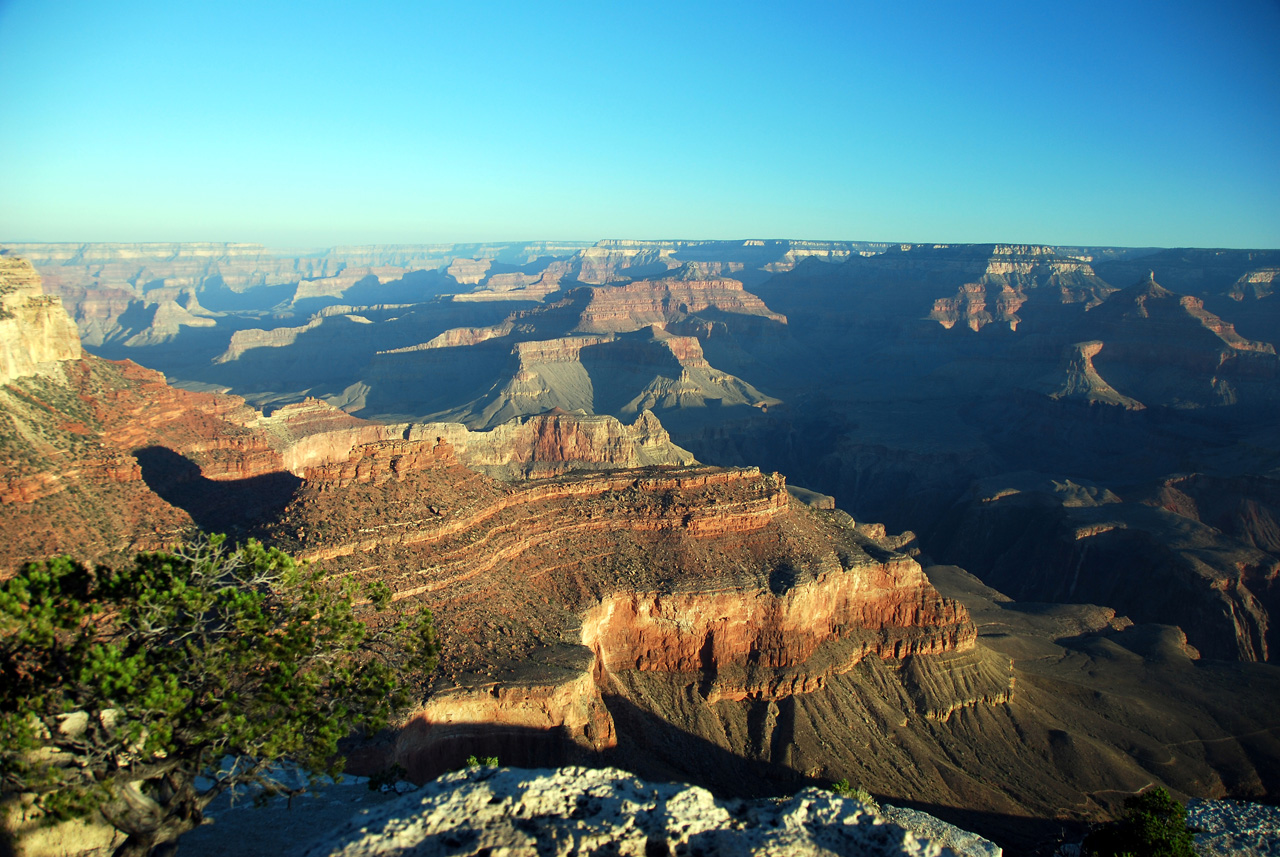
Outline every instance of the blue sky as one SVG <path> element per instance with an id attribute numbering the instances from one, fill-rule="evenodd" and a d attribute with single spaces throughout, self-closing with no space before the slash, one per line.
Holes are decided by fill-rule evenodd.
<path id="1" fill-rule="evenodd" d="M 295 249 L 344 243 L 633 238 L 788 238 L 1280 248 L 1280 5 L 1272 0 L 1073 3 L 487 3 L 55 2 L 0 0 L 0 240 L 86 241 L 201 240 L 257 241 Z"/>

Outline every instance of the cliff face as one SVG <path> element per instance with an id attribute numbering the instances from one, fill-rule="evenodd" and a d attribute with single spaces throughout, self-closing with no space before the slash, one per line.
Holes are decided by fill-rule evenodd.
<path id="1" fill-rule="evenodd" d="M 1140 410 L 1145 407 L 1142 403 L 1119 393 L 1099 375 L 1092 360 L 1105 348 L 1105 343 L 1096 340 L 1071 344 L 1065 348 L 1059 367 L 1041 383 L 1041 388 L 1053 399 L 1117 406 L 1129 410 Z"/>
<path id="2" fill-rule="evenodd" d="M 58 298 L 43 294 L 40 277 L 26 260 L 7 255 L 0 255 L 0 384 L 26 376 L 54 374 L 52 364 L 80 358 L 80 342 L 75 328 Z"/>
<path id="3" fill-rule="evenodd" d="M 1176 294 L 1149 279 L 1113 295 L 1085 319 L 1093 337 L 1107 344 L 1094 361 L 1099 373 L 1123 393 L 1149 406 L 1196 407 L 1276 400 L 1275 379 L 1280 376 L 1280 365 L 1273 344 L 1245 339 L 1236 332 L 1233 325 L 1205 310 L 1203 301 L 1193 296 Z"/>
<path id="4" fill-rule="evenodd" d="M 1280 559 L 1197 519 L 1197 504 L 1177 488 L 1189 480 L 1173 479 L 1144 502 L 1125 502 L 1107 489 L 1025 475 L 1021 481 L 1008 477 L 982 481 L 939 527 L 931 542 L 938 554 L 975 572 L 986 582 L 1021 600 L 1107 604 L 1138 621 L 1177 623 L 1193 646 L 1208 657 L 1245 661 L 1274 659 L 1275 631 L 1272 627 Z M 1256 504 L 1237 520 L 1240 535 L 1269 532 L 1270 513 L 1266 504 Z"/>
<path id="5" fill-rule="evenodd" d="M 580 470 L 692 463 L 693 457 L 675 445 L 654 415 L 645 412 L 629 427 L 610 417 L 583 417 L 562 413 L 536 416 L 487 432 L 472 432 L 459 424 L 379 424 L 360 420 L 315 399 L 282 407 L 266 417 L 237 397 L 176 390 L 160 374 L 128 362 L 116 363 L 86 357 L 49 365 L 48 372 L 13 380 L 0 394 L 8 421 L 1 437 L 0 500 L 10 512 L 1 566 L 70 549 L 87 560 L 117 551 L 157 548 L 194 523 L 214 530 L 247 525 L 231 506 L 240 501 L 249 512 L 256 502 L 230 499 L 201 518 L 203 490 L 268 494 L 267 482 L 286 492 L 291 478 L 328 473 L 335 484 L 386 480 L 407 468 L 419 467 L 418 458 L 455 443 L 464 464 L 510 479 Z"/>
<path id="6" fill-rule="evenodd" d="M 882 562 L 865 561 L 860 568 L 819 573 L 816 577 L 745 598 L 738 592 L 660 593 L 619 593 L 588 612 L 583 621 L 582 643 L 597 654 L 597 670 L 610 674 L 631 670 L 642 672 L 701 674 L 699 691 L 710 705 L 723 700 L 776 699 L 820 689 L 833 675 L 847 672 L 864 657 L 899 658 L 971 650 L 977 635 L 962 607 L 939 597 L 914 561 L 904 558 Z"/>
<path id="7" fill-rule="evenodd" d="M 654 279 L 636 281 L 620 286 L 611 286 L 591 289 L 578 321 L 577 330 L 584 333 L 633 331 L 650 325 L 663 325 L 693 314 L 713 310 L 741 315 L 758 315 L 784 324 L 787 319 L 768 309 L 760 299 L 744 290 L 741 282 L 730 279 L 697 280 Z"/>
<path id="8" fill-rule="evenodd" d="M 504 765 L 617 764 L 659 779 L 692 779 L 728 794 L 761 794 L 846 777 L 884 795 L 999 813 L 1046 812 L 1089 817 L 1084 797 L 1110 804 L 1109 789 L 1135 789 L 1157 776 L 1176 786 L 1255 782 L 1268 751 L 1246 751 L 1238 764 L 1208 764 L 1182 729 L 1223 718 L 1225 709 L 1189 690 L 1207 676 L 1224 686 L 1239 680 L 1224 662 L 1186 669 L 1196 652 L 1176 630 L 1135 625 L 1109 608 L 1016 603 L 952 569 L 983 610 L 982 626 L 907 555 L 913 536 L 891 537 L 838 511 L 815 511 L 789 499 L 783 479 L 748 469 L 670 468 L 569 475 L 502 486 L 460 467 L 439 440 L 433 445 L 380 445 L 343 466 L 313 471 L 283 518 L 276 538 L 340 575 L 388 581 L 398 603 L 426 603 L 435 614 L 445 654 L 435 692 L 387 742 L 356 755 L 357 770 L 378 770 L 398 762 L 418 780 L 461 765 L 468 755 L 497 755 Z M 1255 675 L 1260 684 L 1231 703 L 1240 718 L 1208 740 L 1233 741 L 1228 731 L 1266 719 L 1275 676 Z M 1069 510 L 1113 508 L 1120 500 L 1106 489 L 1071 483 L 1060 491 Z M 1131 699 L 1134 676 L 1160 692 Z M 382 468 L 359 463 L 382 455 Z"/>
<path id="9" fill-rule="evenodd" d="M 512 420 L 485 432 L 472 432 L 454 423 L 446 434 L 467 466 L 498 478 L 545 477 L 580 469 L 597 470 L 665 465 L 686 465 L 695 463 L 693 456 L 673 443 L 658 419 L 650 411 L 643 411 L 629 427 L 612 417 L 579 415 L 555 412 Z M 413 433 L 432 431 L 433 423 L 413 428 Z"/>
<path id="10" fill-rule="evenodd" d="M 743 710 L 818 691 L 868 658 L 896 660 L 972 653 L 976 632 L 962 607 L 937 595 L 915 562 L 872 528 L 856 528 L 844 513 L 814 511 L 790 499 L 783 478 L 750 469 L 664 468 L 572 475 L 501 486 L 458 466 L 451 446 L 441 439 L 430 447 L 407 442 L 366 447 L 348 462 L 310 470 L 298 496 L 281 518 L 275 537 L 337 573 L 387 580 L 396 598 L 430 604 L 442 634 L 445 679 L 435 696 L 402 726 L 393 757 L 416 777 L 430 777 L 476 752 L 503 752 L 515 764 L 544 763 L 620 751 L 615 697 L 668 717 L 644 698 L 654 684 L 694 692 L 700 706 L 741 705 Z M 973 697 L 942 692 L 944 710 L 974 704 L 999 704 L 1009 693 L 1008 673 L 995 666 Z M 539 427 L 554 426 L 564 415 L 547 415 Z"/>

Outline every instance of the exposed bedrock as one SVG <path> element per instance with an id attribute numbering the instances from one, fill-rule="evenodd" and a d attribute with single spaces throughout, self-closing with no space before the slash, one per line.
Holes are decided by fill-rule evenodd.
<path id="1" fill-rule="evenodd" d="M 501 754 L 520 764 L 622 754 L 613 724 L 617 705 L 648 705 L 626 689 L 649 681 L 695 697 L 699 706 L 742 705 L 742 712 L 821 689 L 869 657 L 903 663 L 972 651 L 976 632 L 963 607 L 938 595 L 916 564 L 875 528 L 857 527 L 844 513 L 816 511 L 790 498 L 783 478 L 752 469 L 664 468 L 570 475 L 503 486 L 457 466 L 439 441 L 429 458 L 410 441 L 358 449 L 359 461 L 314 469 L 282 521 L 276 536 L 335 573 L 390 582 L 395 600 L 427 603 L 436 614 L 444 645 L 443 678 L 435 695 L 411 718 L 390 751 L 397 762 L 419 776 L 433 775 L 471 754 Z M 923 715 L 943 717 L 968 704 L 999 704 L 1010 693 L 1007 666 L 996 663 L 975 686 L 956 695 L 920 686 Z M 367 459 L 388 456 L 380 476 Z"/>
<path id="2" fill-rule="evenodd" d="M 0 254 L 0 383 L 6 383 L 21 377 L 53 374 L 57 364 L 80 357 L 81 347 L 77 332 L 58 297 L 45 294 L 38 273 L 25 259 Z"/>
<path id="3" fill-rule="evenodd" d="M 1051 399 L 1079 401 L 1090 404 L 1112 405 L 1129 410 L 1140 410 L 1145 407 L 1142 403 L 1119 393 L 1099 375 L 1092 361 L 1106 345 L 1098 339 L 1070 344 L 1065 348 L 1059 365 L 1053 373 L 1045 377 L 1038 386 L 1040 391 L 1047 393 Z"/>
<path id="4" fill-rule="evenodd" d="M 584 646 L 560 645 L 541 651 L 537 660 L 507 680 L 441 689 L 397 731 L 391 756 L 416 780 L 421 781 L 464 766 L 469 755 L 500 758 L 504 764 L 532 767 L 540 765 L 598 761 L 600 754 L 617 746 L 613 721 L 593 679 L 594 656 Z M 380 763 L 384 757 L 373 756 L 372 765 Z"/>
<path id="5" fill-rule="evenodd" d="M 560 853 L 584 857 L 640 857 L 644 855 L 703 854 L 721 857 L 830 857 L 853 854 L 870 857 L 1001 857 L 999 846 L 921 812 L 885 811 L 814 788 L 791 797 L 751 802 L 721 801 L 704 789 L 676 783 L 645 782 L 622 770 L 577 767 L 528 771 L 486 767 L 450 774 L 414 794 L 369 814 L 367 810 L 305 850 L 306 857 L 366 857 L 394 852 L 426 857 L 483 857 L 490 854 L 526 857 L 545 853 L 552 842 Z"/>
<path id="6" fill-rule="evenodd" d="M 784 317 L 769 310 L 759 298 L 744 290 L 741 282 L 731 279 L 699 280 L 655 279 L 634 281 L 625 285 L 593 288 L 578 320 L 577 330 L 584 333 L 605 332 L 625 332 L 656 324 L 664 324 L 711 309 L 734 314 L 761 316 L 782 323 L 787 322 Z"/>
<path id="7" fill-rule="evenodd" d="M 1271 343 L 1248 340 L 1238 334 L 1233 325 L 1205 310 L 1203 302 L 1194 296 L 1177 294 L 1149 279 L 1116 293 L 1089 314 L 1081 326 L 1089 332 L 1089 338 L 1103 341 L 1106 346 L 1092 357 L 1097 373 L 1119 392 L 1149 406 L 1160 405 L 1179 408 L 1274 402 L 1277 398 L 1275 379 L 1280 376 L 1280 362 Z"/>
<path id="8" fill-rule="evenodd" d="M 1171 623 L 1183 628 L 1191 644 L 1207 657 L 1249 661 L 1275 659 L 1275 634 L 1273 624 L 1280 559 L 1187 514 L 1196 505 L 1176 487 L 1180 479 L 1155 492 L 1147 503 L 1125 502 L 1109 490 L 1083 481 L 1057 480 L 1035 474 L 1017 474 L 980 481 L 930 534 L 929 547 L 934 556 L 965 566 L 985 582 L 1020 600 L 1105 604 L 1139 621 Z M 1272 513 L 1267 505 L 1255 502 L 1239 517 L 1230 512 L 1226 524 L 1236 523 L 1240 537 L 1255 533 L 1265 539 Z"/>
<path id="9" fill-rule="evenodd" d="M 608 597 L 583 618 L 582 643 L 597 653 L 597 669 L 611 674 L 626 670 L 668 673 L 702 673 L 699 691 L 709 704 L 724 699 L 772 699 L 819 689 L 833 675 L 849 670 L 866 655 L 900 659 L 914 654 L 935 654 L 972 648 L 976 633 L 962 607 L 940 598 L 913 560 L 902 557 L 868 562 L 853 569 L 826 569 L 811 579 L 797 582 L 797 570 L 775 569 L 768 592 L 622 593 Z"/>

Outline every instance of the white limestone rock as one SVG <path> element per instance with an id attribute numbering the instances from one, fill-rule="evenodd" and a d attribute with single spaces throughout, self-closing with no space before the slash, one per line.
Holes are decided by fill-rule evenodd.
<path id="1" fill-rule="evenodd" d="M 1280 807 L 1245 802 L 1193 800 L 1187 804 L 1187 824 L 1200 831 L 1195 837 L 1195 850 L 1204 857 L 1280 857 Z"/>
<path id="2" fill-rule="evenodd" d="M 1002 857 L 1002 850 L 999 846 L 976 834 L 950 824 L 922 811 L 888 805 L 881 806 L 881 813 L 890 821 L 914 832 L 918 837 L 932 841 L 949 848 L 962 857 Z"/>
<path id="3" fill-rule="evenodd" d="M 689 785 L 648 783 L 620 770 L 567 767 L 554 770 L 475 768 L 441 777 L 417 792 L 358 817 L 302 852 L 309 857 L 368 857 L 394 854 L 403 857 L 474 857 L 481 854 L 536 857 L 605 854 L 641 857 L 660 855 L 780 855 L 831 855 L 947 857 L 958 852 L 926 840 L 861 803 L 810 787 L 792 797 L 751 801 L 717 800 L 707 790 Z M 964 853 L 998 855 L 999 849 Z"/>

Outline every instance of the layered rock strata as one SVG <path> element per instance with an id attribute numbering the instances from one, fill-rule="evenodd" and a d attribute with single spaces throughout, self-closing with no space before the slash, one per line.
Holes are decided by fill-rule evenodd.
<path id="1" fill-rule="evenodd" d="M 593 288 L 581 312 L 576 329 L 582 333 L 625 332 L 656 324 L 665 324 L 709 310 L 744 315 L 757 315 L 785 324 L 786 318 L 768 309 L 758 297 L 744 290 L 741 281 L 721 278 L 710 280 L 655 279 L 634 281 L 625 285 Z"/>
<path id="2" fill-rule="evenodd" d="M 1267 547 L 1272 512 L 1261 503 L 1239 509 L 1237 536 L 1198 521 L 1196 503 L 1177 487 L 1195 479 L 1171 479 L 1141 502 L 1123 502 L 1115 493 L 1095 485 L 1024 474 L 1021 478 L 1004 477 L 981 481 L 941 524 L 930 543 L 938 553 L 978 574 L 984 581 L 1022 600 L 1106 604 L 1139 621 L 1179 624 L 1194 647 L 1208 657 L 1250 661 L 1274 659 L 1276 632 L 1273 626 L 1280 558 L 1245 541 L 1255 531 Z M 1233 511 L 1213 519 L 1233 528 Z"/>
<path id="3" fill-rule="evenodd" d="M 973 651 L 975 632 L 962 607 L 939 597 L 915 563 L 873 529 L 859 528 L 841 512 L 818 512 L 790 498 L 783 478 L 752 469 L 664 468 L 570 475 L 502 486 L 461 467 L 443 438 L 432 445 L 406 442 L 365 447 L 348 463 L 313 469 L 276 530 L 276 539 L 338 574 L 388 581 L 397 600 L 430 604 L 443 631 L 445 680 L 425 706 L 403 725 L 390 758 L 419 778 L 434 775 L 474 753 L 503 753 L 522 764 L 598 757 L 623 750 L 610 697 L 643 701 L 654 685 L 688 689 L 703 707 L 742 704 L 743 711 L 821 690 L 868 659 L 921 660 Z M 997 667 L 974 698 L 949 697 L 951 707 L 1001 703 L 1009 693 L 1008 674 Z M 951 710 L 935 699 L 930 716 L 948 716 Z"/>

